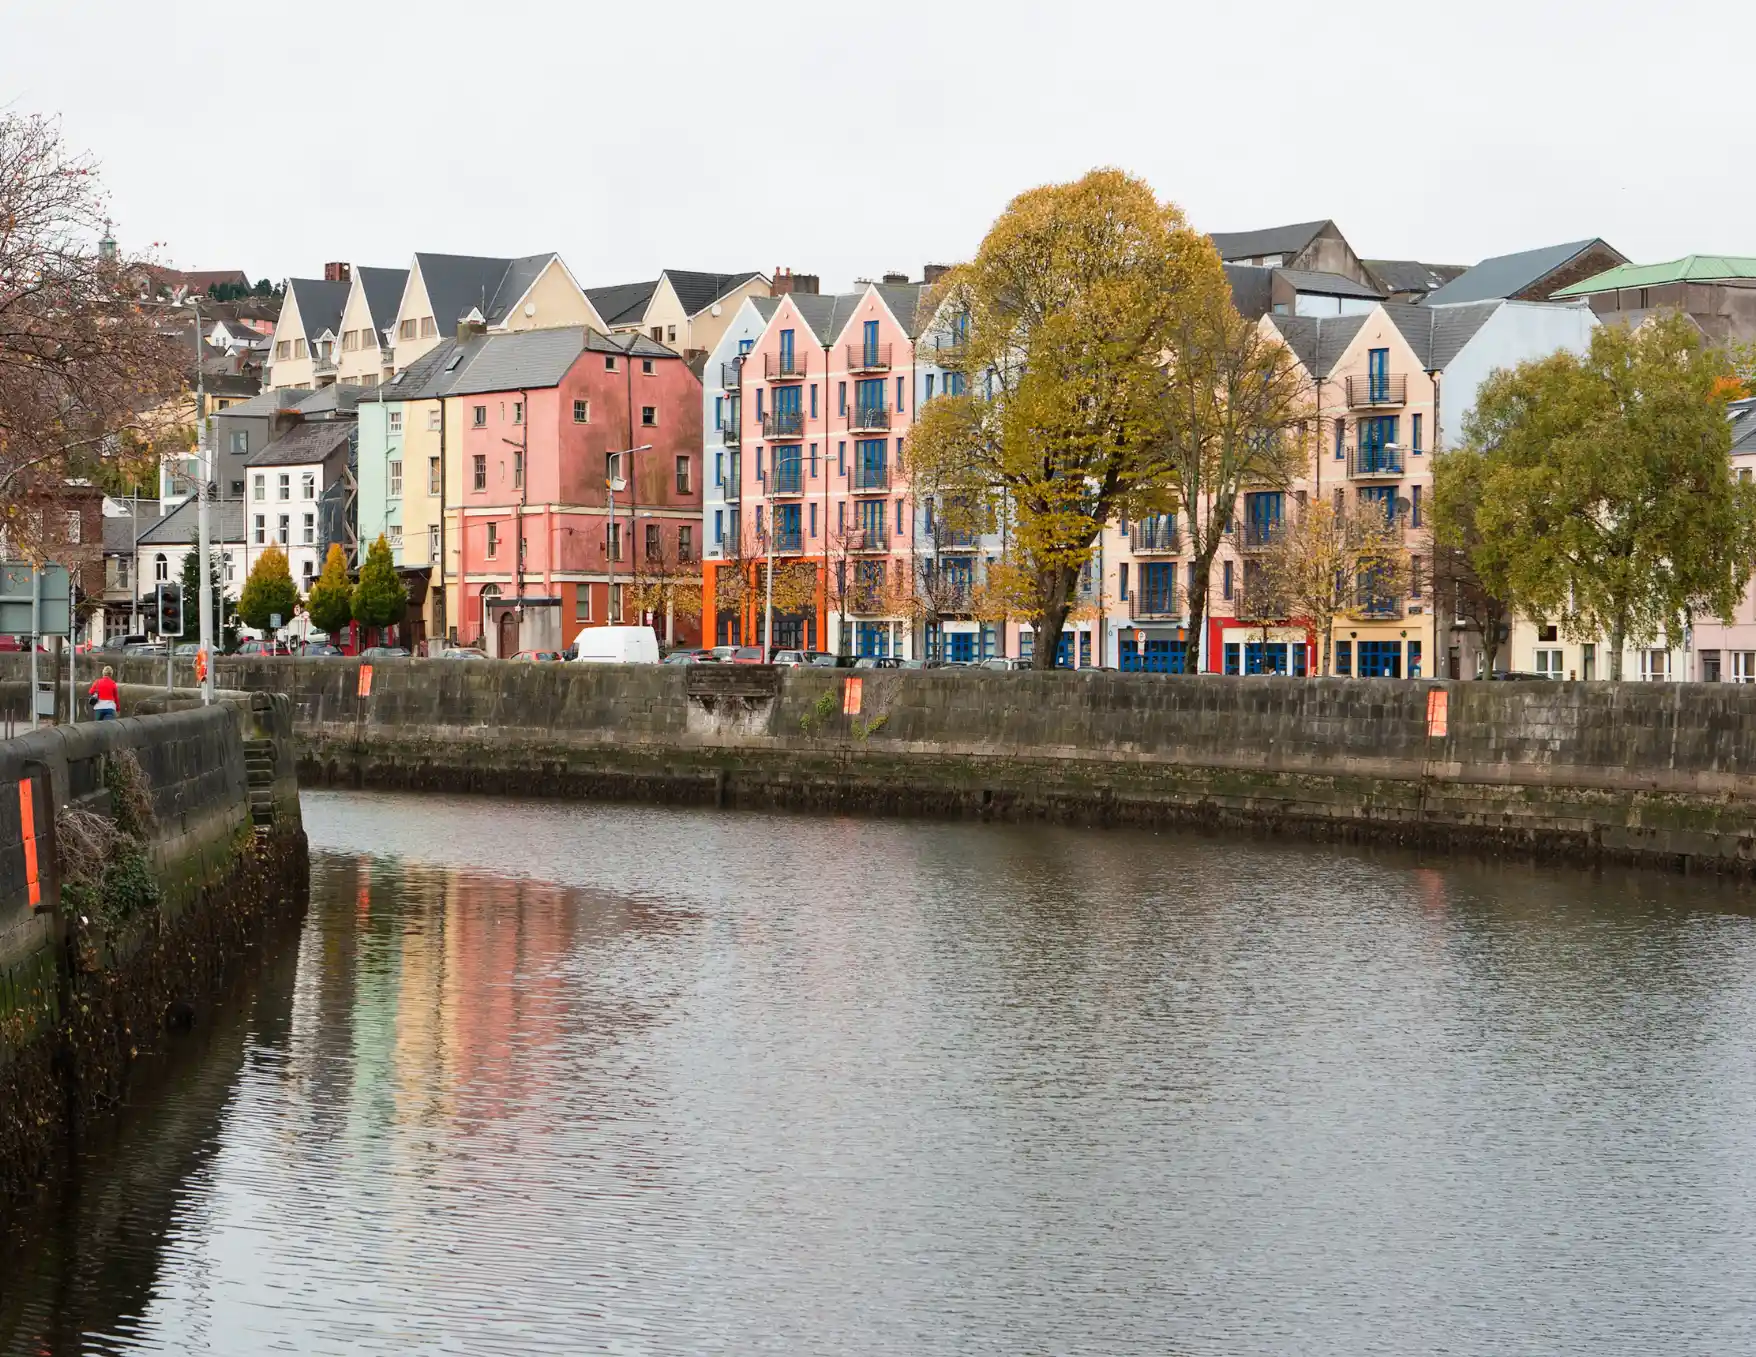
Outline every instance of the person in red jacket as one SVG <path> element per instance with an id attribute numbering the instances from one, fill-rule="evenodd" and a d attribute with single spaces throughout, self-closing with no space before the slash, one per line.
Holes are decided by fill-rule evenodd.
<path id="1" fill-rule="evenodd" d="M 89 698 L 97 720 L 113 720 L 119 716 L 119 692 L 110 667 L 106 666 L 97 680 L 90 685 Z"/>

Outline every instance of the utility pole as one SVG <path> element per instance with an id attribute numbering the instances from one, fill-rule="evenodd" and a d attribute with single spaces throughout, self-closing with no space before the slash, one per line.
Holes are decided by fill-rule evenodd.
<path id="1" fill-rule="evenodd" d="M 213 703 L 214 669 L 212 649 L 214 639 L 209 505 L 207 492 L 210 478 L 209 453 L 202 358 L 204 345 L 199 298 L 191 298 L 195 319 L 197 390 L 197 458 L 198 462 L 197 503 L 199 565 L 198 581 L 199 643 L 205 671 L 201 680 L 201 692 L 204 705 Z"/>
<path id="2" fill-rule="evenodd" d="M 632 458 L 635 453 L 650 450 L 653 445 L 641 445 L 629 449 L 610 453 L 612 468 L 606 478 L 608 497 L 608 530 L 606 536 L 606 550 L 608 574 L 607 625 L 614 625 L 617 621 L 614 596 L 616 548 L 618 544 L 615 510 L 615 492 L 629 483 L 633 467 Z M 615 473 L 621 469 L 624 456 L 629 459 L 627 465 L 629 477 L 620 477 Z"/>

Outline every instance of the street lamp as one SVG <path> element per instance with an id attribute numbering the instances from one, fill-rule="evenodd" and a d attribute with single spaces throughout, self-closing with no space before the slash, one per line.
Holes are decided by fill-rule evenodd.
<path id="1" fill-rule="evenodd" d="M 611 469 L 606 477 L 609 529 L 606 540 L 608 572 L 608 588 L 607 609 L 610 625 L 615 624 L 615 563 L 618 541 L 615 514 L 615 493 L 627 487 L 627 479 L 616 474 L 621 468 L 621 459 L 625 456 L 631 458 L 635 452 L 651 450 L 652 445 L 648 444 L 610 453 Z M 631 459 L 628 470 L 632 471 Z"/>

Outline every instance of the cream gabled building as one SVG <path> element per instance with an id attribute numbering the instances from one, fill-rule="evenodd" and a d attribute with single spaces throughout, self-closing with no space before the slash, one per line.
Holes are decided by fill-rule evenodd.
<path id="1" fill-rule="evenodd" d="M 516 258 L 504 258 L 415 253 L 395 314 L 393 347 L 385 367 L 401 372 L 447 337 L 455 338 L 462 323 L 479 324 L 491 333 L 586 325 L 604 331 L 604 321 L 557 253 L 552 252 Z"/>
<path id="2" fill-rule="evenodd" d="M 407 269 L 341 266 L 349 275 L 349 293 L 339 321 L 339 339 L 335 353 L 335 379 L 342 384 L 372 388 L 390 375 L 391 336 L 395 328 L 397 312 L 406 286 Z"/>
<path id="3" fill-rule="evenodd" d="M 335 381 L 335 348 L 350 290 L 349 282 L 290 277 L 285 283 L 285 296 L 264 371 L 263 387 L 271 389 L 293 388 L 310 390 Z"/>
<path id="4" fill-rule="evenodd" d="M 775 292 L 771 278 L 758 271 L 719 273 L 666 269 L 656 280 L 591 289 L 587 295 L 603 316 L 610 333 L 640 333 L 684 355 L 712 353 L 746 298 L 770 297 Z"/>

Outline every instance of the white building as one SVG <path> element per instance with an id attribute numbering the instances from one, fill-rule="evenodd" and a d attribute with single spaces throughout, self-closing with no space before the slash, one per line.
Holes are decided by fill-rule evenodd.
<path id="1" fill-rule="evenodd" d="M 325 537 L 321 506 L 325 493 L 350 475 L 349 462 L 357 432 L 353 419 L 326 419 L 302 423 L 249 458 L 245 464 L 247 485 L 243 524 L 245 574 L 266 545 L 278 545 L 286 553 L 292 579 L 304 593 L 322 568 Z"/>
<path id="2" fill-rule="evenodd" d="M 737 558 L 744 524 L 741 497 L 741 367 L 744 358 L 764 331 L 780 300 L 768 297 L 746 297 L 710 354 L 703 372 L 703 560 L 718 561 Z M 711 616 L 703 619 L 703 644 L 739 644 L 746 639 L 736 634 L 738 622 L 734 613 L 724 623 Z"/>

